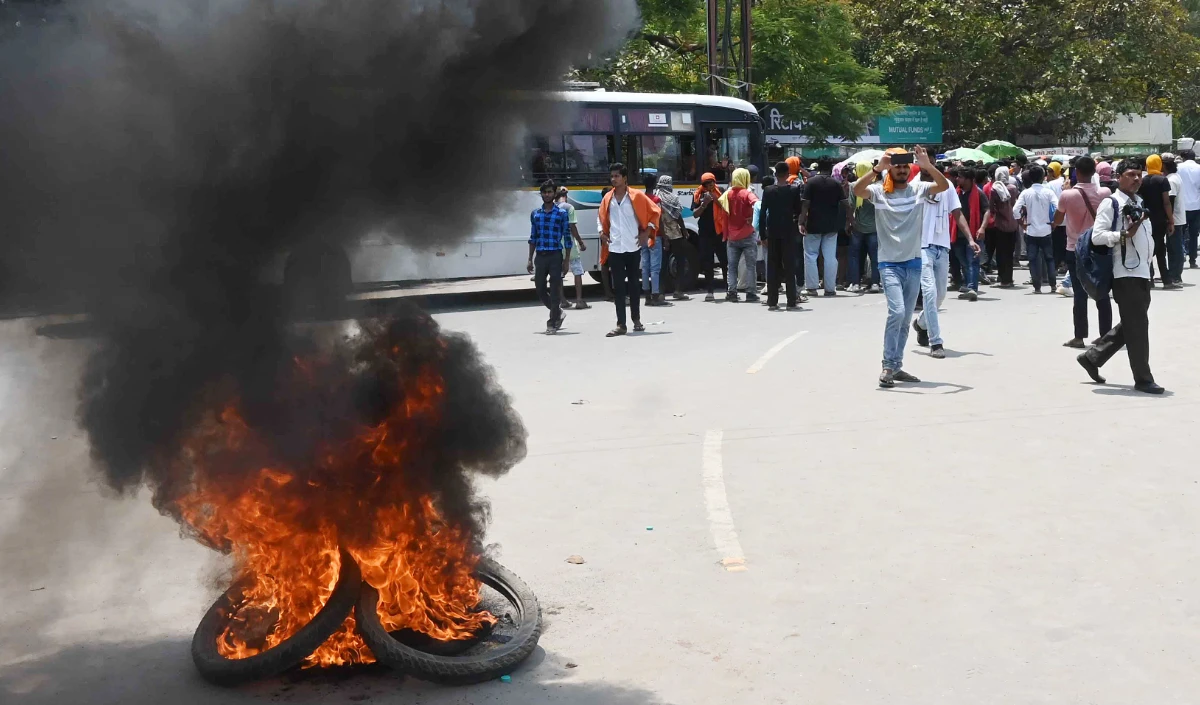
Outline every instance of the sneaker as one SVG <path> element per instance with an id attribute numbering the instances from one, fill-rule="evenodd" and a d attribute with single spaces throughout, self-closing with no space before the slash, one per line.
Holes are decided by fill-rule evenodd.
<path id="1" fill-rule="evenodd" d="M 1064 348 L 1065 347 L 1076 349 L 1085 349 L 1086 345 L 1084 341 L 1080 338 L 1072 338 L 1063 344 Z"/>
<path id="2" fill-rule="evenodd" d="M 1099 368 L 1087 358 L 1086 353 L 1080 355 L 1076 358 L 1081 367 L 1083 367 L 1093 381 L 1098 384 L 1106 384 L 1105 378 L 1100 375 Z"/>
<path id="3" fill-rule="evenodd" d="M 882 292 L 881 286 L 878 284 L 872 284 L 869 289 L 869 293 L 877 294 Z"/>
<path id="4" fill-rule="evenodd" d="M 778 305 L 768 305 L 768 309 L 766 310 L 774 312 L 780 311 L 780 309 Z"/>
<path id="5" fill-rule="evenodd" d="M 798 303 L 808 303 L 809 299 L 807 295 L 803 293 L 798 293 L 797 297 Z"/>
<path id="6" fill-rule="evenodd" d="M 936 359 L 944 359 L 946 355 L 942 344 L 938 344 L 931 347 L 930 357 Z"/>
<path id="7" fill-rule="evenodd" d="M 844 284 L 837 284 L 836 286 L 836 290 L 839 291 L 846 291 L 848 287 Z"/>
<path id="8" fill-rule="evenodd" d="M 801 307 L 797 304 L 789 304 L 785 306 L 788 311 L 794 310 L 800 310 Z"/>
<path id="9" fill-rule="evenodd" d="M 745 300 L 746 302 L 751 303 L 756 303 L 760 301 L 760 296 L 753 294 L 747 294 Z"/>
<path id="10" fill-rule="evenodd" d="M 725 301 L 729 302 L 733 302 L 735 303 L 740 301 L 738 295 L 735 293 L 727 293 L 725 297 Z"/>
<path id="11" fill-rule="evenodd" d="M 1135 390 L 1149 394 L 1160 395 L 1164 393 L 1165 389 L 1159 385 L 1153 382 L 1141 382 L 1134 385 Z"/>
<path id="12" fill-rule="evenodd" d="M 962 300 L 969 299 L 968 294 L 970 290 L 964 290 L 959 292 L 957 296 L 958 299 Z"/>
<path id="13" fill-rule="evenodd" d="M 559 318 L 557 322 L 552 326 L 555 333 L 562 329 L 566 317 L 565 313 L 561 313 Z"/>
<path id="14" fill-rule="evenodd" d="M 978 295 L 975 290 L 968 290 L 965 296 L 966 300 L 973 302 L 977 301 Z"/>
<path id="15" fill-rule="evenodd" d="M 1056 289 L 1056 293 L 1064 297 L 1073 297 L 1073 291 L 1065 286 L 1060 284 Z"/>
<path id="16" fill-rule="evenodd" d="M 894 387 L 895 383 L 894 373 L 890 369 L 884 368 L 881 373 L 878 379 L 879 387 L 888 388 Z"/>
<path id="17" fill-rule="evenodd" d="M 896 382 L 915 383 L 920 383 L 920 379 L 902 370 L 898 370 L 893 373 L 893 377 Z"/>
<path id="18" fill-rule="evenodd" d="M 816 289 L 806 289 L 805 291 L 808 296 L 812 297 L 816 297 L 818 294 L 818 290 Z"/>
<path id="19" fill-rule="evenodd" d="M 545 332 L 546 335 L 552 335 L 556 333 L 557 331 L 558 330 L 551 325 L 547 325 Z"/>
<path id="20" fill-rule="evenodd" d="M 713 302 L 716 300 L 714 295 L 713 293 L 709 293 L 705 296 L 704 301 L 707 302 Z"/>
<path id="21" fill-rule="evenodd" d="M 927 331 L 918 325 L 918 320 L 914 318 L 911 325 L 914 330 L 917 334 L 918 345 L 922 347 L 929 347 L 929 336 Z"/>
<path id="22" fill-rule="evenodd" d="M 852 284 L 848 289 L 850 293 L 862 293 L 863 289 L 859 284 Z"/>
<path id="23" fill-rule="evenodd" d="M 837 295 L 837 294 L 836 290 L 832 290 L 828 291 L 825 291 L 824 294 L 825 297 L 832 297 Z"/>
<path id="24" fill-rule="evenodd" d="M 690 300 L 691 297 L 689 295 L 681 293 L 675 293 L 672 297 L 673 300 L 678 301 L 685 301 Z"/>

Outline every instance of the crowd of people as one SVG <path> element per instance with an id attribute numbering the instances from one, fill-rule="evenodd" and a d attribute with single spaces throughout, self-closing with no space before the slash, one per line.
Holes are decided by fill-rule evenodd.
<path id="1" fill-rule="evenodd" d="M 1121 347 L 1127 347 L 1137 390 L 1162 394 L 1149 369 L 1148 308 L 1154 281 L 1167 291 L 1181 288 L 1183 267 L 1197 268 L 1197 237 L 1200 233 L 1200 167 L 1191 151 L 1117 160 L 1079 156 L 1065 163 L 1016 157 L 991 164 L 934 160 L 924 149 L 888 149 L 880 159 L 847 164 L 835 175 L 833 161 L 823 158 L 805 170 L 797 156 L 775 165 L 774 172 L 759 179 L 754 167 L 734 169 L 728 189 L 721 189 L 714 174 L 705 173 L 687 205 L 696 218 L 701 282 L 706 301 L 716 301 L 716 286 L 723 279 L 725 302 L 763 302 L 771 312 L 797 308 L 819 294 L 836 297 L 840 292 L 885 295 L 888 307 L 879 386 L 919 381 L 902 367 L 910 327 L 935 360 L 946 357 L 938 308 L 952 289 L 963 300 L 978 301 L 980 286 L 1015 287 L 1015 263 L 1027 259 L 1033 292 L 1073 297 L 1072 337 L 1063 345 L 1083 350 L 1077 361 L 1100 384 L 1099 368 Z M 606 334 L 611 337 L 627 334 L 627 311 L 634 331 L 644 330 L 640 314 L 643 291 L 646 306 L 671 306 L 661 288 L 664 255 L 678 273 L 687 267 L 684 206 L 669 176 L 650 177 L 641 189 L 631 188 L 625 166 L 612 164 L 611 181 L 598 210 L 606 297 L 615 302 L 617 326 Z M 561 329 L 565 307 L 585 308 L 578 252 L 584 249 L 566 193 L 548 182 L 542 187 L 543 207 L 531 214 L 530 269 L 549 314 L 547 333 Z M 1107 282 L 1101 291 L 1085 291 L 1076 248 L 1088 251 L 1087 266 L 1101 258 Z M 561 277 L 574 268 L 576 302 L 562 304 Z M 1099 336 L 1089 343 L 1089 307 L 1096 307 Z M 690 300 L 675 275 L 672 301 Z M 1119 307 L 1120 322 L 1114 327 L 1109 291 Z"/>

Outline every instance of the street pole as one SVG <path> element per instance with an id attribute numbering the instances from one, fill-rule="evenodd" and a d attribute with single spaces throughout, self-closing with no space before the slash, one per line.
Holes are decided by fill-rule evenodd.
<path id="1" fill-rule="evenodd" d="M 707 27 L 708 49 L 708 65 L 710 94 L 718 95 L 717 64 L 717 51 L 718 11 L 717 0 L 707 0 Z"/>
<path id="2" fill-rule="evenodd" d="M 741 12 L 742 24 L 742 56 L 743 68 L 742 75 L 744 83 L 742 92 L 744 99 L 748 101 L 752 100 L 752 78 L 751 74 L 752 54 L 751 0 L 742 0 Z"/>

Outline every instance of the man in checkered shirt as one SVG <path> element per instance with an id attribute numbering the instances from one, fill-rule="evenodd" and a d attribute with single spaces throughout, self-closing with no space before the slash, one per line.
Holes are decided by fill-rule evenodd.
<path id="1" fill-rule="evenodd" d="M 550 311 L 546 333 L 553 334 L 561 329 L 565 316 L 561 310 L 562 290 L 562 278 L 568 271 L 569 259 L 564 256 L 564 250 L 569 257 L 573 242 L 570 230 L 568 212 L 555 204 L 556 190 L 553 181 L 545 181 L 540 188 L 543 205 L 531 213 L 531 230 L 527 271 L 535 275 L 535 287 L 542 302 Z"/>

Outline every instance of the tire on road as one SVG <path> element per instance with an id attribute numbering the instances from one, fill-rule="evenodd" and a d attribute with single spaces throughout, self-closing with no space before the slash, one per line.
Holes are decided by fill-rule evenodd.
<path id="1" fill-rule="evenodd" d="M 229 659 L 217 652 L 217 641 L 231 617 L 239 608 L 240 590 L 235 584 L 215 602 L 201 621 L 194 634 L 191 647 L 192 658 L 201 676 L 216 685 L 233 686 L 277 675 L 297 666 L 340 628 L 358 600 L 362 584 L 361 572 L 353 558 L 342 550 L 340 572 L 336 586 L 326 603 L 311 621 L 286 640 L 263 652 L 243 659 Z"/>
<path id="2" fill-rule="evenodd" d="M 371 585 L 363 585 L 356 612 L 356 624 L 359 632 L 379 662 L 420 679 L 451 685 L 474 684 L 494 679 L 507 674 L 533 653 L 541 634 L 542 622 L 540 607 L 535 596 L 525 583 L 510 571 L 485 557 L 476 568 L 476 577 L 487 587 L 495 591 L 508 606 L 503 614 L 492 608 L 493 614 L 501 620 L 485 637 L 475 639 L 473 644 L 456 654 L 432 653 L 415 648 L 398 640 L 382 626 L 377 611 L 378 593 Z"/>
<path id="3" fill-rule="evenodd" d="M 688 236 L 671 242 L 671 247 L 682 247 L 684 254 L 684 262 L 685 270 L 682 275 L 680 291 L 689 291 L 695 288 L 699 275 L 699 256 L 696 247 L 690 242 Z M 676 265 L 674 257 L 670 257 L 667 252 L 664 252 L 661 273 L 661 291 L 665 293 L 675 291 L 675 279 L 680 275 L 675 270 Z"/>

